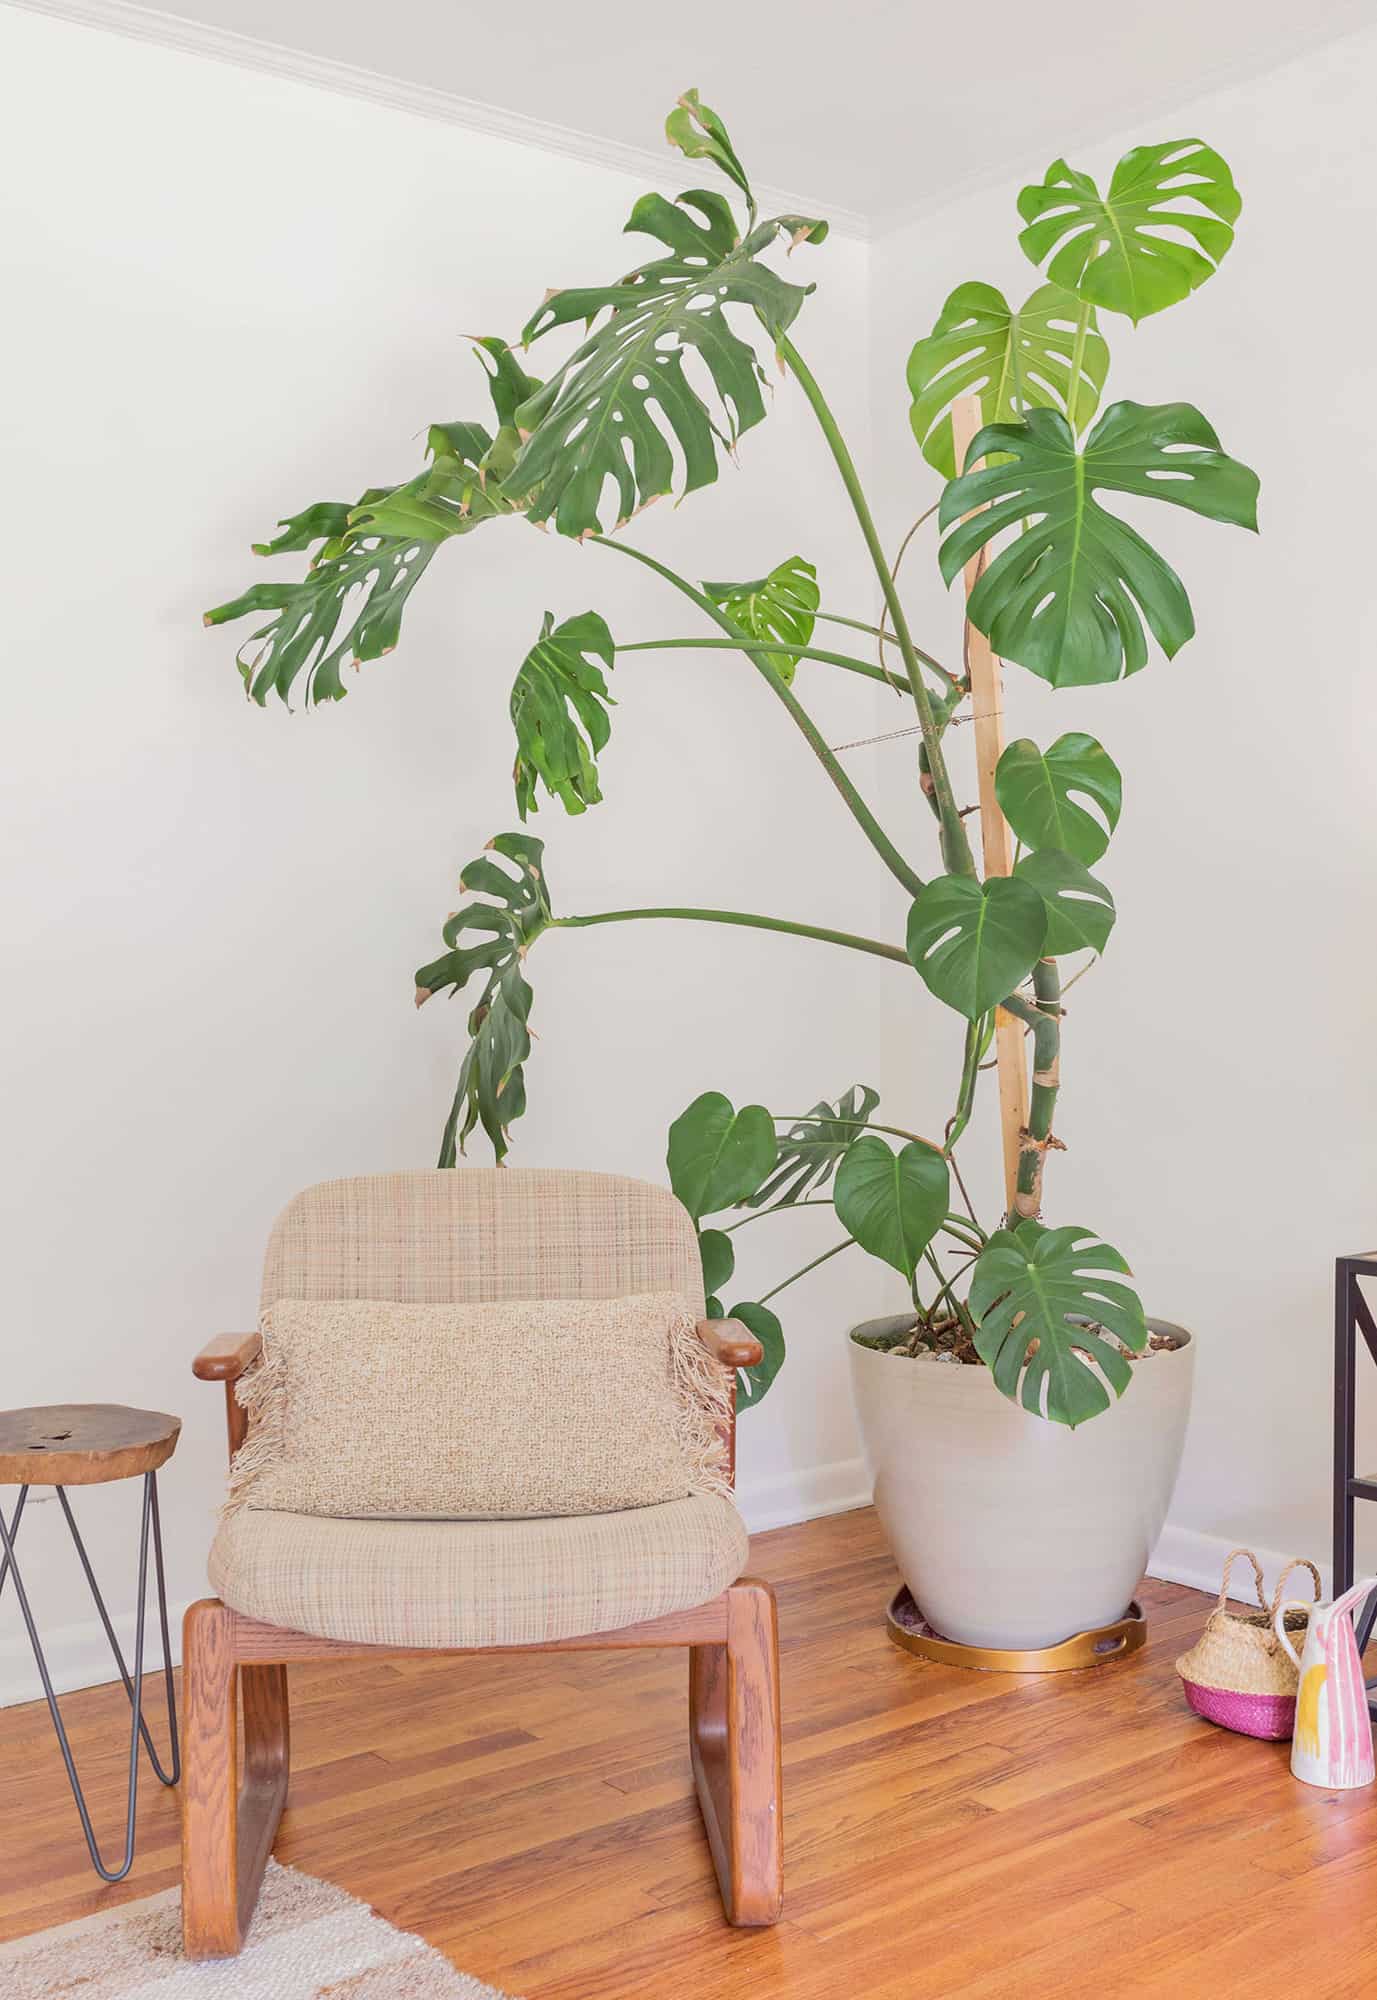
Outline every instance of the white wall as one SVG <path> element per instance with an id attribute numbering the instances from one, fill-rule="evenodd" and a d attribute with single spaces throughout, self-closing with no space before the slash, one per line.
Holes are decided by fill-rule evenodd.
<path id="1" fill-rule="evenodd" d="M 670 594 L 631 564 L 511 524 L 447 549 L 413 602 L 400 652 L 365 671 L 344 704 L 310 714 L 247 706 L 232 663 L 238 633 L 202 631 L 199 614 L 250 580 L 249 546 L 283 512 L 413 470 L 428 420 L 482 414 L 487 400 L 463 334 L 515 330 L 549 284 L 612 277 L 631 257 L 620 227 L 639 187 L 624 176 L 248 72 L 0 8 L 4 435 L 6 734 L 3 1404 L 113 1399 L 183 1412 L 185 1439 L 163 1482 L 173 1602 L 198 1595 L 224 1452 L 220 1393 L 190 1381 L 189 1356 L 210 1332 L 253 1324 L 261 1250 L 273 1215 L 296 1188 L 324 1176 L 432 1163 L 463 1040 L 463 1003 L 412 1011 L 411 969 L 435 953 L 460 866 L 514 819 L 506 696 L 542 612 L 602 608 L 622 638 L 695 630 Z M 646 925 L 548 937 L 531 960 L 539 1036 L 515 1161 L 600 1167 L 661 1178 L 668 1121 L 709 1086 L 791 1111 L 875 1072 L 885 967 L 806 943 L 718 929 Z M 876 920 L 878 867 L 768 692 L 740 663 L 679 652 L 622 664 L 603 807 L 576 822 L 542 809 L 553 895 L 566 911 L 652 902 L 742 905 L 864 931 Z M 799 400 L 786 390 L 719 490 L 647 516 L 635 536 L 694 576 L 754 575 L 795 550 L 815 558 L 829 592 L 865 607 L 828 462 Z M 781 1302 L 795 1358 L 765 1407 L 741 1425 L 741 1492 L 757 1525 L 855 1497 L 862 1491 L 839 1330 L 877 1302 L 874 1268 L 840 1259 Z M 799 334 L 865 450 L 866 251 L 835 237 L 805 271 L 823 282 Z M 36 1510 L 20 1544 L 63 1679 L 106 1678 L 51 1502 Z M 132 1599 L 134 1493 L 94 1492 L 78 1505 L 116 1603 Z M 742 1297 L 830 1240 L 806 1217 L 744 1233 Z M 799 683 L 834 738 L 868 733 L 869 688 L 813 669 Z M 0 1700 L 33 1691 L 11 1598 L 0 1604 Z"/>
<path id="2" fill-rule="evenodd" d="M 1195 401 L 1262 478 L 1261 539 L 1161 508 L 1134 516 L 1179 565 L 1195 604 L 1199 634 L 1171 664 L 1159 658 L 1127 685 L 1053 693 L 1015 667 L 1006 676 L 1010 732 L 1047 740 L 1071 727 L 1098 734 L 1125 771 L 1125 818 L 1099 871 L 1115 890 L 1121 918 L 1102 966 L 1070 995 L 1057 1130 L 1071 1149 L 1048 1164 L 1049 1214 L 1098 1227 L 1131 1258 L 1150 1312 L 1189 1323 L 1200 1335 L 1196 1410 L 1161 1567 L 1184 1574 L 1216 1564 L 1219 1539 L 1327 1557 L 1332 1257 L 1377 1240 L 1377 1080 L 1370 1035 L 1377 956 L 1372 750 L 1377 719 L 1371 546 L 1376 366 L 1365 328 L 1377 303 L 1370 254 L 1377 141 L 1369 111 L 1377 78 L 1377 38 L 1369 34 L 1070 157 L 1102 180 L 1127 145 L 1198 133 L 1230 159 L 1245 199 L 1238 240 L 1221 270 L 1194 299 L 1142 325 L 1106 318 L 1113 356 L 1109 398 Z M 1016 245 L 1015 184 L 973 197 L 873 244 L 873 427 L 890 531 L 897 533 L 937 492 L 907 428 L 904 361 L 956 282 L 983 278 L 1022 298 L 1038 279 Z M 919 1119 L 946 1102 L 952 1051 L 897 1023 L 886 1046 L 887 1074 L 907 1070 Z M 917 626 L 951 646 L 955 611 L 936 580 L 931 541 L 914 552 L 909 579 Z M 906 789 L 909 746 L 891 746 L 885 791 L 892 818 Z M 986 1109 L 982 1184 L 997 1202 L 992 1106 Z M 1047 161 L 1030 157 L 1024 179 L 1040 178 Z"/>

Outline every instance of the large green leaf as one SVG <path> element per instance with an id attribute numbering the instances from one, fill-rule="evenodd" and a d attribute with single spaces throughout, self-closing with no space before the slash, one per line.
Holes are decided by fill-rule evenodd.
<path id="1" fill-rule="evenodd" d="M 1090 865 L 1103 855 L 1119 817 L 1122 803 L 1122 778 L 1117 766 L 1096 739 L 1080 731 L 1063 734 L 1044 753 L 1032 739 L 1019 739 L 1007 746 L 999 760 L 995 777 L 996 798 L 1014 833 L 1030 849 L 1059 848 Z M 1087 798 L 1098 810 L 1098 816 L 1079 801 Z"/>
<path id="2" fill-rule="evenodd" d="M 783 1365 L 786 1351 L 783 1330 L 778 1317 L 767 1306 L 751 1301 L 735 1304 L 726 1316 L 739 1319 L 760 1341 L 764 1350 L 762 1361 L 753 1368 L 737 1370 L 737 1386 L 742 1408 L 752 1407 L 761 1401 Z"/>
<path id="3" fill-rule="evenodd" d="M 776 1163 L 774 1123 L 765 1107 L 751 1104 L 738 1112 L 723 1094 L 709 1091 L 698 1097 L 670 1127 L 667 1160 L 671 1187 L 696 1222 L 703 1216 L 744 1202 L 757 1191 Z"/>
<path id="4" fill-rule="evenodd" d="M 1072 1427 L 1108 1407 L 1110 1399 L 1105 1380 L 1121 1395 L 1131 1378 L 1131 1366 L 1118 1346 L 1100 1336 L 1102 1328 L 1134 1352 L 1142 1352 L 1148 1338 L 1143 1309 L 1135 1291 L 1105 1273 L 1129 1275 L 1129 1268 L 1118 1252 L 1081 1227 L 1046 1228 L 1034 1219 L 992 1234 L 973 1268 L 968 1303 L 976 1322 L 975 1344 L 1003 1394 L 1022 1401 L 1026 1409 Z M 1100 1374 L 1086 1363 L 1097 1362 Z"/>
<path id="5" fill-rule="evenodd" d="M 237 661 L 249 695 L 262 705 L 272 691 L 285 701 L 304 671 L 307 704 L 344 697 L 342 667 L 380 658 L 396 647 L 406 602 L 441 541 L 518 510 L 501 485 L 519 442 L 511 420 L 517 397 L 530 395 L 540 385 L 523 371 L 503 341 L 491 337 L 475 343 L 498 420 L 496 436 L 481 424 L 468 421 L 431 425 L 428 438 L 429 465 L 412 480 L 398 486 L 369 488 L 356 503 L 320 502 L 281 522 L 279 536 L 254 546 L 254 553 L 269 556 L 315 548 L 305 577 L 297 582 L 260 583 L 204 614 L 208 626 L 259 613 L 272 614 L 240 647 Z"/>
<path id="6" fill-rule="evenodd" d="M 467 865 L 460 876 L 460 888 L 495 900 L 470 902 L 451 915 L 444 926 L 445 954 L 416 972 L 416 1003 L 418 1007 L 440 990 L 461 991 L 475 973 L 486 971 L 489 977 L 466 1023 L 471 1042 L 461 1065 L 455 1095 L 442 1140 L 439 1166 L 453 1166 L 470 1133 L 481 1123 L 500 1163 L 509 1149 L 509 1127 L 525 1110 L 524 1061 L 531 1051 L 527 1023 L 533 994 L 521 971 L 526 952 L 552 919 L 543 870 L 543 843 L 526 835 L 502 834 L 490 841 L 488 849 L 516 865 L 515 877 L 485 855 Z"/>
<path id="7" fill-rule="evenodd" d="M 910 1142 L 896 1155 L 879 1135 L 865 1135 L 852 1142 L 838 1168 L 833 1199 L 839 1219 L 861 1247 L 912 1279 L 917 1263 L 947 1214 L 950 1205 L 949 1168 L 943 1155 L 919 1141 Z"/>
<path id="8" fill-rule="evenodd" d="M 974 877 L 947 875 L 929 881 L 912 904 L 907 931 L 907 955 L 933 994 L 970 1020 L 976 1020 L 1012 992 L 1029 973 L 1042 951 L 1047 919 L 1042 898 L 1035 886 L 1014 876 L 979 882 Z"/>
<path id="9" fill-rule="evenodd" d="M 556 625 L 547 611 L 540 637 L 527 654 L 512 689 L 510 711 L 517 738 L 517 753 L 513 776 L 519 813 L 523 820 L 536 808 L 537 780 L 574 815 L 601 800 L 596 759 L 611 733 L 606 707 L 614 705 L 598 662 L 612 670 L 616 650 L 607 623 L 591 610 Z"/>
<path id="10" fill-rule="evenodd" d="M 1014 420 L 1030 407 L 1049 406 L 1066 412 L 1080 301 L 1060 285 L 1041 285 L 1016 312 L 996 287 L 974 282 L 961 285 L 948 297 L 930 335 L 914 344 L 907 367 L 912 429 L 928 461 L 947 479 L 956 475 L 951 408 L 957 397 L 974 392 L 979 394 L 982 424 Z M 1108 370 L 1109 349 L 1097 329 L 1092 311 L 1084 338 L 1072 424 L 1078 434 L 1093 417 Z"/>
<path id="11" fill-rule="evenodd" d="M 1043 957 L 1057 957 L 1088 948 L 1101 953 L 1115 922 L 1116 910 L 1111 892 L 1072 855 L 1060 849 L 1041 849 L 1019 860 L 1013 876 L 1032 885 L 1043 899 L 1046 921 L 1046 932 L 1041 950 Z"/>
<path id="12" fill-rule="evenodd" d="M 746 583 L 703 582 L 702 591 L 729 614 L 754 639 L 765 642 L 774 641 L 795 648 L 809 645 L 820 600 L 815 567 L 797 555 L 779 564 L 766 576 Z M 792 682 L 798 662 L 792 652 L 767 654 L 767 661 L 786 683 Z"/>
<path id="13" fill-rule="evenodd" d="M 733 1274 L 735 1267 L 735 1250 L 732 1237 L 720 1228 L 699 1231 L 698 1241 L 705 1293 L 709 1298 L 721 1292 Z"/>
<path id="14" fill-rule="evenodd" d="M 1026 225 L 1018 240 L 1031 261 L 1040 265 L 1052 253 L 1047 276 L 1091 304 L 1129 316 L 1135 322 L 1180 300 L 1211 275 L 1232 243 L 1241 201 L 1225 160 L 1197 139 L 1134 148 L 1116 165 L 1107 195 L 1101 196 L 1092 178 L 1057 159 L 1042 182 L 1025 187 L 1018 197 L 1018 210 Z"/>
<path id="15" fill-rule="evenodd" d="M 778 239 L 822 241 L 828 226 L 814 219 L 786 215 L 756 224 L 747 182 L 721 121 L 691 94 L 670 122 L 670 138 L 696 156 L 711 157 L 748 196 L 751 226 L 742 238 L 730 202 L 715 191 L 689 190 L 672 202 L 655 192 L 637 200 L 626 229 L 658 239 L 667 251 L 612 284 L 552 291 L 522 330 L 526 344 L 564 325 L 601 321 L 546 385 L 518 410 L 518 421 L 528 436 L 508 485 L 529 501 L 529 517 L 574 537 L 602 530 L 603 493 L 610 481 L 617 494 L 617 525 L 652 500 L 673 491 L 676 468 L 671 436 L 680 454 L 685 494 L 717 479 L 719 447 L 728 450 L 766 414 L 761 385 L 767 379 L 753 347 L 729 326 L 724 308 L 744 305 L 775 343 L 788 330 L 811 288 L 789 284 L 759 259 Z M 684 364 L 694 356 L 711 383 L 712 403 L 704 400 Z"/>
<path id="16" fill-rule="evenodd" d="M 804 1118 L 790 1125 L 778 1142 L 778 1167 L 746 1204 L 755 1208 L 792 1205 L 825 1188 L 848 1147 L 864 1130 L 871 1113 L 879 1104 L 879 1095 L 872 1087 L 853 1084 L 835 1103 L 820 1101 Z"/>
<path id="17" fill-rule="evenodd" d="M 947 484 L 938 519 L 949 530 L 939 549 L 942 572 L 948 585 L 972 556 L 1007 529 L 1026 524 L 983 572 L 969 601 L 968 614 L 998 652 L 1058 686 L 1110 681 L 1145 666 L 1148 654 L 1142 619 L 1170 657 L 1195 631 L 1190 603 L 1175 570 L 1134 529 L 1099 505 L 1094 495 L 1101 490 L 1157 499 L 1219 521 L 1255 528 L 1258 481 L 1252 470 L 1222 453 L 1216 434 L 1201 413 L 1186 403 L 1146 406 L 1126 401 L 1110 406 L 1079 450 L 1064 417 L 1051 410 L 1030 410 L 1023 423 L 988 425 L 972 442 L 972 459 L 1000 453 L 1004 458 Z"/>

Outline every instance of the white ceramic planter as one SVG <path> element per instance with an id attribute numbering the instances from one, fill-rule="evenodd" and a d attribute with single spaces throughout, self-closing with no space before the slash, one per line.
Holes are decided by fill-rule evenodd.
<path id="1" fill-rule="evenodd" d="M 1133 1596 L 1165 1519 L 1178 1472 L 1190 1406 L 1195 1353 L 1193 1338 L 1180 1327 L 1149 1320 L 1151 1330 L 1170 1334 L 1182 1344 L 1134 1364 L 1134 1380 L 1108 1410 L 1073 1430 L 1032 1416 L 997 1391 L 987 1369 L 894 1357 L 848 1340 L 854 1397 L 875 1484 L 875 1505 L 898 1567 L 924 1617 L 945 1637 L 974 1646 L 1037 1649 L 1119 1620 Z M 855 1330 L 875 1334 L 901 1322 L 876 1319 Z"/>

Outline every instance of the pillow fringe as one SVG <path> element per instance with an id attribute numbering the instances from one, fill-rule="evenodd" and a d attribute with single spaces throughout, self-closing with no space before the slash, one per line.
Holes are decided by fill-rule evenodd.
<path id="1" fill-rule="evenodd" d="M 218 1513 L 222 1524 L 251 1501 L 253 1486 L 264 1472 L 279 1463 L 284 1450 L 287 1391 L 287 1373 L 283 1354 L 271 1350 L 269 1342 L 271 1313 L 263 1314 L 260 1326 L 263 1344 L 259 1361 L 236 1380 L 234 1397 L 248 1419 L 246 1438 L 231 1460 L 226 1497 Z"/>
<path id="2" fill-rule="evenodd" d="M 730 1500 L 733 1492 L 725 1433 L 734 1411 L 734 1374 L 713 1358 L 698 1336 L 691 1311 L 676 1312 L 670 1328 L 672 1374 L 675 1392 L 675 1433 L 688 1464 L 691 1493 L 711 1493 Z"/>

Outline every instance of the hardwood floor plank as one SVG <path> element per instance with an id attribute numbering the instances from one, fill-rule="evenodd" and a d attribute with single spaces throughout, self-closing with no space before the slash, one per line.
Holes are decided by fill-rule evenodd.
<path id="1" fill-rule="evenodd" d="M 686 1658 L 671 1652 L 329 1662 L 291 1671 L 295 1768 L 278 1858 L 341 1884 L 478 1976 L 528 2000 L 656 2000 L 667 1989 L 719 2000 L 1061 2000 L 1069 1992 L 1261 2000 L 1302 1985 L 1308 2000 L 1355 2000 L 1377 1990 L 1377 1791 L 1322 1794 L 1291 1780 L 1286 1746 L 1255 1743 L 1209 1727 L 1184 1707 L 1172 1662 L 1201 1628 L 1211 1601 L 1178 1585 L 1143 1583 L 1150 1642 L 1140 1655 L 1096 1672 L 1045 1676 L 986 1675 L 917 1661 L 888 1644 L 882 1611 L 898 1582 L 869 1510 L 781 1529 L 754 1541 L 750 1569 L 775 1583 L 780 1612 L 785 1744 L 785 1914 L 775 1930 L 739 1933 L 725 1926 L 693 1789 L 687 1738 Z M 174 1884 L 179 1850 L 176 1799 L 142 1778 L 137 1865 L 128 1883 L 105 1889 L 92 1877 L 42 1704 L 0 1712 L 0 1939 L 20 1935 Z M 98 1826 L 119 1820 L 128 1709 L 118 1684 L 64 1700 Z"/>

